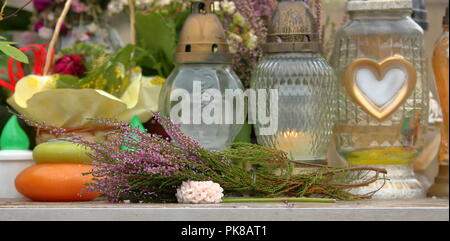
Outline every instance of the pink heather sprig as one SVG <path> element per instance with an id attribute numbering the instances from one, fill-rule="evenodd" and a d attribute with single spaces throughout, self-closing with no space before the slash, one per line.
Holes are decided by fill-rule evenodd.
<path id="1" fill-rule="evenodd" d="M 50 38 L 51 32 L 55 27 L 57 19 L 55 16 L 59 16 L 66 0 L 33 0 L 34 10 L 33 23 L 32 25 L 35 31 L 38 32 L 40 37 L 46 38 Z M 93 19 L 92 22 L 97 22 L 98 17 L 106 12 L 105 4 L 109 1 L 101 0 L 73 0 L 71 6 L 70 10 L 61 31 L 63 35 L 70 33 L 70 29 L 79 24 L 80 16 L 84 16 L 83 20 Z"/>
<path id="2" fill-rule="evenodd" d="M 99 192 L 111 202 L 117 202 L 127 200 L 134 202 L 175 201 L 176 190 L 182 182 L 190 180 L 196 181 L 221 180 L 222 184 L 228 177 L 222 177 L 223 171 L 219 171 L 231 166 L 230 162 L 209 158 L 207 153 L 213 153 L 204 149 L 198 142 L 183 134 L 179 126 L 174 124 L 168 119 L 155 114 L 155 118 L 165 129 L 167 133 L 171 136 L 171 140 L 157 135 L 145 133 L 138 128 L 131 127 L 126 123 L 119 123 L 106 119 L 96 119 L 97 125 L 112 127 L 116 129 L 105 136 L 108 141 L 101 143 L 92 142 L 80 136 L 72 135 L 68 140 L 86 147 L 92 150 L 89 154 L 93 160 L 93 175 L 96 181 L 88 187 L 91 190 Z"/>
<path id="3" fill-rule="evenodd" d="M 263 55 L 262 44 L 266 41 L 268 30 L 268 24 L 277 5 L 277 0 L 234 0 L 234 2 L 237 7 L 237 12 L 241 14 L 245 18 L 251 29 L 258 38 L 258 46 L 252 50 L 243 43 L 236 44 L 236 54 L 234 54 L 233 63 L 234 69 L 244 83 L 245 87 L 249 87 L 251 76 L 253 69 L 262 56 Z M 231 20 L 224 19 L 225 23 L 227 23 Z"/>
<path id="4" fill-rule="evenodd" d="M 172 134 L 174 139 L 179 137 L 176 142 L 167 140 L 160 136 L 142 132 L 139 128 L 132 127 L 127 123 L 118 122 L 108 119 L 95 119 L 98 126 L 105 126 L 115 130 L 106 135 L 107 142 L 94 142 L 66 129 L 47 125 L 22 117 L 29 125 L 37 127 L 42 131 L 46 131 L 58 138 L 63 138 L 90 149 L 89 154 L 93 160 L 93 168 L 92 173 L 96 182 L 89 186 L 89 190 L 95 190 L 107 197 L 109 201 L 116 202 L 125 200 L 138 201 L 161 200 L 175 200 L 174 194 L 178 185 L 178 180 L 169 180 L 182 170 L 186 173 L 195 173 L 198 165 L 202 165 L 199 159 L 194 156 L 197 150 L 202 148 L 197 143 L 182 135 L 177 127 L 165 119 L 161 119 L 157 113 L 157 118 L 167 124 L 167 130 Z M 142 177 L 155 177 L 147 179 L 157 183 L 148 186 L 161 186 L 158 180 L 168 178 L 168 189 L 173 191 L 166 195 L 164 191 L 155 194 L 147 185 L 139 185 L 138 180 L 142 180 Z M 171 186 L 171 182 L 176 183 Z"/>

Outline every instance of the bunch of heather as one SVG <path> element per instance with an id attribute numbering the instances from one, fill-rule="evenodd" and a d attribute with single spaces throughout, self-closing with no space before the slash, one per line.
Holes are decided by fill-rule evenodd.
<path id="1" fill-rule="evenodd" d="M 371 193 L 365 196 L 358 196 L 351 194 L 346 190 L 356 187 L 365 186 L 379 179 L 379 175 L 386 171 L 373 168 L 333 168 L 317 165 L 312 166 L 298 174 L 292 173 L 294 166 L 303 166 L 312 164 L 300 163 L 289 160 L 286 153 L 266 147 L 245 143 L 234 143 L 229 150 L 218 152 L 206 150 L 198 142 L 183 134 L 179 127 L 167 119 L 156 114 L 156 119 L 165 129 L 172 139 L 166 139 L 160 136 L 148 133 L 126 123 L 122 123 L 109 120 L 98 120 L 99 127 L 107 127 L 114 130 L 107 135 L 107 142 L 95 142 L 87 140 L 63 129 L 51 127 L 44 124 L 26 120 L 29 124 L 51 132 L 54 136 L 71 136 L 68 140 L 81 145 L 90 149 L 89 155 L 94 159 L 92 173 L 96 181 L 88 187 L 100 193 L 112 202 L 130 201 L 135 202 L 176 202 L 177 189 L 186 181 L 211 181 L 218 184 L 223 188 L 225 195 L 236 194 L 247 194 L 257 197 L 291 197 L 322 196 L 347 200 L 371 197 Z M 235 164 L 244 162 L 250 164 L 251 169 L 244 169 Z"/>
<path id="2" fill-rule="evenodd" d="M 277 0 L 223 0 L 216 3 L 216 12 L 223 21 L 225 27 L 228 35 L 228 41 L 230 45 L 230 51 L 234 54 L 233 65 L 235 71 L 243 82 L 246 88 L 250 86 L 251 73 L 256 64 L 262 56 L 263 52 L 261 46 L 266 40 L 268 29 L 268 24 L 277 5 Z"/>

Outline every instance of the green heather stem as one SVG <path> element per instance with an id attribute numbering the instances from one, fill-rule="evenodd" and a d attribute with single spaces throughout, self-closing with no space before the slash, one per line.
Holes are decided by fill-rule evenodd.
<path id="1" fill-rule="evenodd" d="M 223 198 L 223 203 L 259 203 L 264 202 L 268 203 L 273 202 L 282 202 L 286 201 L 291 202 L 307 202 L 328 203 L 335 203 L 336 201 L 335 199 L 319 198 L 285 198 L 281 197 L 279 198 Z"/>

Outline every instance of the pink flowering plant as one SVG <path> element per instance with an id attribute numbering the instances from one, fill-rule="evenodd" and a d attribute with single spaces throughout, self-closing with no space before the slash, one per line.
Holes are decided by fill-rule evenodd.
<path id="1" fill-rule="evenodd" d="M 109 133 L 106 142 L 94 142 L 70 133 L 63 129 L 53 127 L 26 119 L 29 124 L 48 131 L 55 136 L 71 136 L 68 140 L 86 147 L 93 160 L 93 168 L 92 173 L 95 178 L 95 183 L 89 185 L 89 189 L 97 191 L 107 198 L 111 202 L 129 201 L 134 202 L 177 202 L 177 191 L 183 183 L 191 181 L 198 182 L 212 181 L 221 187 L 214 195 L 218 197 L 223 189 L 225 195 L 242 194 L 248 194 L 257 197 L 304 197 L 315 196 L 336 198 L 347 200 L 368 198 L 372 193 L 363 196 L 353 195 L 347 191 L 351 188 L 365 186 L 379 179 L 379 175 L 386 173 L 385 170 L 373 168 L 332 168 L 315 164 L 313 171 L 293 175 L 292 170 L 294 166 L 311 166 L 312 164 L 302 163 L 289 160 L 286 153 L 266 147 L 245 143 L 234 143 L 229 150 L 219 152 L 206 150 L 198 142 L 183 134 L 179 126 L 174 124 L 167 118 L 155 113 L 155 118 L 165 129 L 172 139 L 165 138 L 161 136 L 147 133 L 143 130 L 128 124 L 106 119 L 96 120 L 99 126 L 112 127 L 116 130 Z M 237 163 L 247 162 L 254 168 L 248 169 L 241 168 Z"/>
<path id="2" fill-rule="evenodd" d="M 277 0 L 224 0 L 215 2 L 215 8 L 216 12 L 222 20 L 226 29 L 231 52 L 233 53 L 233 65 L 234 69 L 246 87 L 250 87 L 250 81 L 253 68 L 263 55 L 262 45 L 266 40 L 268 29 L 268 24 L 277 5 Z"/>
<path id="3" fill-rule="evenodd" d="M 33 20 L 34 18 L 33 30 L 37 32 L 39 36 L 45 39 L 50 39 L 58 17 L 62 12 L 65 0 L 33 0 L 33 5 L 35 10 Z M 100 18 L 106 11 L 109 0 L 73 0 L 72 3 L 71 8 L 64 25 L 62 26 L 61 33 L 66 35 L 74 25 L 79 23 L 81 15 L 87 23 L 88 23 Z"/>

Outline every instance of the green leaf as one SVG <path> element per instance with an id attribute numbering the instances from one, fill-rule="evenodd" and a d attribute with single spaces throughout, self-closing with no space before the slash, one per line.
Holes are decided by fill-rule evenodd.
<path id="1" fill-rule="evenodd" d="M 58 77 L 56 84 L 57 82 L 57 88 L 70 88 L 77 89 L 81 88 L 80 84 L 80 80 L 77 76 L 59 74 Z"/>
<path id="2" fill-rule="evenodd" d="M 106 52 L 106 46 L 101 44 L 88 44 L 84 42 L 79 42 L 72 46 L 67 48 L 65 48 L 60 51 L 60 55 L 82 54 L 85 59 L 85 65 L 87 69 L 87 73 L 91 71 L 102 65 L 104 62 L 108 60 L 108 56 Z"/>
<path id="3" fill-rule="evenodd" d="M 18 49 L 12 46 L 7 42 L 0 42 L 0 50 L 8 56 L 13 58 L 21 62 L 28 64 L 28 57 L 22 52 Z"/>
<path id="4" fill-rule="evenodd" d="M 190 14 L 190 11 L 186 11 L 176 15 L 176 16 L 174 20 L 175 23 L 177 36 L 176 39 L 177 40 L 179 39 L 179 35 L 181 31 L 184 24 L 184 23 Z"/>
<path id="5" fill-rule="evenodd" d="M 135 66 L 133 59 L 134 46 L 130 45 L 127 45 L 114 54 L 110 56 L 108 60 L 91 71 L 84 78 L 80 79 L 74 77 L 61 75 L 59 80 L 57 82 L 57 88 L 87 88 L 103 90 L 115 96 L 120 97 L 129 85 L 132 68 Z"/>
<path id="6" fill-rule="evenodd" d="M 163 69 L 163 65 L 162 61 L 161 61 L 156 58 L 150 53 L 144 49 L 140 49 L 138 48 L 136 54 L 137 52 L 137 57 L 136 61 L 143 69 L 143 74 L 147 75 L 148 76 L 153 76 L 157 75 L 161 76 L 165 76 L 164 70 Z"/>
<path id="7" fill-rule="evenodd" d="M 170 22 L 165 20 L 159 13 L 155 12 L 151 12 L 147 14 L 138 13 L 136 16 L 136 24 L 137 42 L 138 46 L 146 49 L 154 55 L 161 51 L 167 56 L 169 60 L 172 60 L 176 45 L 175 32 L 174 24 Z"/>
<path id="8" fill-rule="evenodd" d="M 149 56 L 155 58 L 157 63 L 161 64 L 158 70 L 158 73 L 162 71 L 163 77 L 167 77 L 170 73 L 174 66 L 173 59 L 176 47 L 176 26 L 172 21 L 164 19 L 162 15 L 156 12 L 151 12 L 147 14 L 138 13 L 136 16 L 136 24 L 137 46 L 147 51 Z"/>

